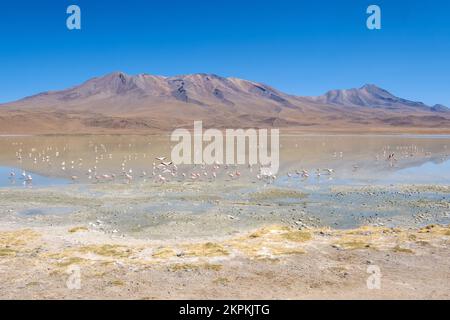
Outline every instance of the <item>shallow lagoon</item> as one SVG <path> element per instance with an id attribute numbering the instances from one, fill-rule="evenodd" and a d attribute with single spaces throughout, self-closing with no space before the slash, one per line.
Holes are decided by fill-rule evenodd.
<path id="1" fill-rule="evenodd" d="M 339 184 L 415 183 L 450 184 L 450 136 L 422 136 L 406 135 L 402 136 L 346 135 L 304 135 L 302 136 L 282 136 L 280 140 L 280 170 L 276 184 L 289 186 Z M 33 174 L 33 187 L 59 185 L 71 182 L 71 177 L 76 176 L 78 183 L 93 183 L 95 173 L 121 176 L 122 172 L 132 170 L 135 180 L 153 180 L 150 176 L 155 157 L 164 156 L 169 158 L 172 145 L 169 136 L 4 136 L 0 138 L 0 187 L 23 185 L 20 179 L 22 171 Z M 255 180 L 257 169 L 250 171 L 244 166 L 240 170 L 244 178 Z M 310 176 L 306 179 L 296 179 L 296 172 L 306 169 Z M 332 175 L 316 174 L 317 169 L 331 168 L 335 171 Z M 188 172 L 194 170 L 193 166 L 180 166 L 180 172 Z M 386 160 L 391 152 L 395 154 L 396 162 Z M 12 180 L 9 176 L 11 171 L 15 172 L 16 178 Z"/>
<path id="2" fill-rule="evenodd" d="M 156 182 L 151 173 L 155 157 L 170 155 L 171 145 L 168 136 L 136 136 L 0 137 L 0 220 L 4 222 L 22 220 L 24 224 L 53 225 L 86 225 L 104 232 L 156 239 L 224 236 L 266 225 L 282 224 L 297 227 L 309 226 L 313 227 L 330 226 L 337 228 L 351 228 L 363 225 L 410 226 L 435 223 L 450 224 L 450 169 L 449 152 L 450 136 L 341 136 L 312 135 L 308 136 L 281 136 L 280 171 L 272 184 L 256 178 L 258 171 L 245 166 L 220 168 L 216 180 L 212 178 L 209 170 L 191 166 L 179 166 L 179 173 L 174 177 L 170 176 L 167 183 Z M 200 172 L 205 170 L 210 174 L 194 181 L 182 177 L 180 173 Z M 20 177 L 23 169 L 34 177 L 32 185 L 24 184 Z M 118 175 L 115 180 L 98 180 L 87 170 L 96 171 L 98 175 Z M 120 173 L 131 170 L 134 178 L 131 182 L 124 180 Z M 12 169 L 16 174 L 16 183 L 12 184 L 9 175 Z M 229 178 L 229 172 L 241 171 L 240 177 Z M 308 179 L 296 173 L 303 170 L 310 172 Z M 387 161 L 387 155 L 395 153 L 396 161 Z M 331 175 L 324 172 L 326 168 L 335 170 Z"/>

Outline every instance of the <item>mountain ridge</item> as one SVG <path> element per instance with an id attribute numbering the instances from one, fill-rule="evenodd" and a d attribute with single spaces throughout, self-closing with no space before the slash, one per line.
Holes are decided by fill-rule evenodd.
<path id="1" fill-rule="evenodd" d="M 169 130 L 182 125 L 186 125 L 195 120 L 203 120 L 208 127 L 254 127 L 277 126 L 293 128 L 342 128 L 370 126 L 377 127 L 450 127 L 450 109 L 442 105 L 429 106 L 423 103 L 400 98 L 373 84 L 366 84 L 359 88 L 336 90 L 331 90 L 320 96 L 311 97 L 288 94 L 266 84 L 232 77 L 224 77 L 210 73 L 187 74 L 168 77 L 146 74 L 129 75 L 123 72 L 117 71 L 98 77 L 92 78 L 80 84 L 66 89 L 42 92 L 10 103 L 1 104 L 0 123 L 15 117 L 33 120 L 37 127 L 42 127 L 37 120 L 47 114 L 48 122 L 57 121 L 69 123 L 84 130 L 137 130 Z M 52 124 L 52 129 L 63 125 Z"/>

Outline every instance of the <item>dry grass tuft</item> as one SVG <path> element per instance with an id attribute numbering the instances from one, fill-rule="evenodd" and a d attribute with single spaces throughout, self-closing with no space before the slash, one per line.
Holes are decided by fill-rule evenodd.
<path id="1" fill-rule="evenodd" d="M 83 226 L 77 226 L 79 227 L 74 227 L 68 230 L 69 233 L 84 232 L 88 231 L 88 228 Z"/>
<path id="2" fill-rule="evenodd" d="M 185 246 L 185 250 L 184 254 L 187 256 L 208 257 L 222 256 L 226 256 L 230 254 L 229 253 L 222 245 L 216 243 L 208 242 L 207 243 L 199 244 L 193 244 Z"/>

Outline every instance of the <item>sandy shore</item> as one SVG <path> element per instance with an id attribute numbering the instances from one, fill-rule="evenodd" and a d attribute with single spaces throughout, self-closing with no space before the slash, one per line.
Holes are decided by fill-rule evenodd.
<path id="1" fill-rule="evenodd" d="M 117 184 L 69 185 L 57 188 L 0 188 L 0 299 L 230 299 L 366 299 L 450 299 L 450 228 L 446 225 L 450 215 L 449 186 L 414 185 L 378 186 L 336 186 L 295 190 L 270 186 L 257 188 L 236 182 L 229 186 L 220 182 L 213 187 L 207 183 L 181 183 L 159 185 L 151 183 L 129 185 Z M 380 289 L 370 289 L 367 284 L 374 280 L 373 276 L 380 280 Z"/>
<path id="2" fill-rule="evenodd" d="M 348 298 L 353 299 L 427 299 L 450 298 L 450 228 L 437 226 L 408 230 L 373 227 L 342 231 L 327 229 L 306 229 L 298 230 L 287 227 L 273 226 L 258 229 L 248 233 L 206 242 L 149 241 L 123 238 L 105 234 L 82 226 L 69 228 L 55 227 L 16 229 L 10 227 L 0 230 L 0 290 L 2 299 L 80 299 L 101 299 L 105 298 L 138 299 L 301 299 L 309 298 L 334 299 Z M 368 289 L 367 282 L 373 265 L 380 273 L 380 289 Z M 73 287 L 74 279 L 80 279 L 79 286 Z"/>

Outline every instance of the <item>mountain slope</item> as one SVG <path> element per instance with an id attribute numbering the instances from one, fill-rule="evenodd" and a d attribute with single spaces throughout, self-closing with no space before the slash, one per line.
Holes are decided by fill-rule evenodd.
<path id="1" fill-rule="evenodd" d="M 67 106 L 76 107 L 92 101 L 99 101 L 109 99 L 134 99 L 137 104 L 143 100 L 147 102 L 178 102 L 195 104 L 201 106 L 218 104 L 231 105 L 242 104 L 267 103 L 272 102 L 289 105 L 288 96 L 268 86 L 244 80 L 233 78 L 225 78 L 210 74 L 198 74 L 169 77 L 153 76 L 145 74 L 130 76 L 120 72 L 115 72 L 99 78 L 92 79 L 78 86 L 65 90 L 60 91 L 46 92 L 17 101 L 14 105 L 44 105 L 58 108 Z"/>
<path id="2" fill-rule="evenodd" d="M 389 110 L 403 110 L 410 109 L 422 111 L 446 111 L 445 108 L 436 108 L 430 107 L 421 102 L 417 102 L 411 101 L 397 97 L 385 90 L 374 85 L 366 85 L 358 89 L 338 90 L 333 90 L 326 93 L 325 95 L 313 98 L 314 101 L 326 104 L 346 106 L 356 106 L 374 108 L 383 108 Z"/>
<path id="3" fill-rule="evenodd" d="M 359 89 L 333 90 L 320 97 L 302 97 L 289 95 L 267 85 L 237 78 L 226 78 L 211 74 L 196 74 L 167 77 L 142 74 L 131 76 L 121 72 L 115 72 L 104 76 L 91 79 L 77 86 L 65 90 L 45 92 L 0 106 L 0 132 L 14 132 L 29 131 L 22 123 L 32 123 L 36 132 L 59 132 L 62 128 L 76 132 L 89 132 L 126 130 L 133 131 L 169 130 L 182 126 L 192 126 L 193 120 L 203 120 L 205 126 L 222 128 L 227 127 L 282 127 L 294 129 L 315 129 L 379 127 L 429 127 L 450 128 L 450 110 L 442 105 L 431 106 L 396 97 L 385 90 L 372 85 L 366 85 Z"/>

